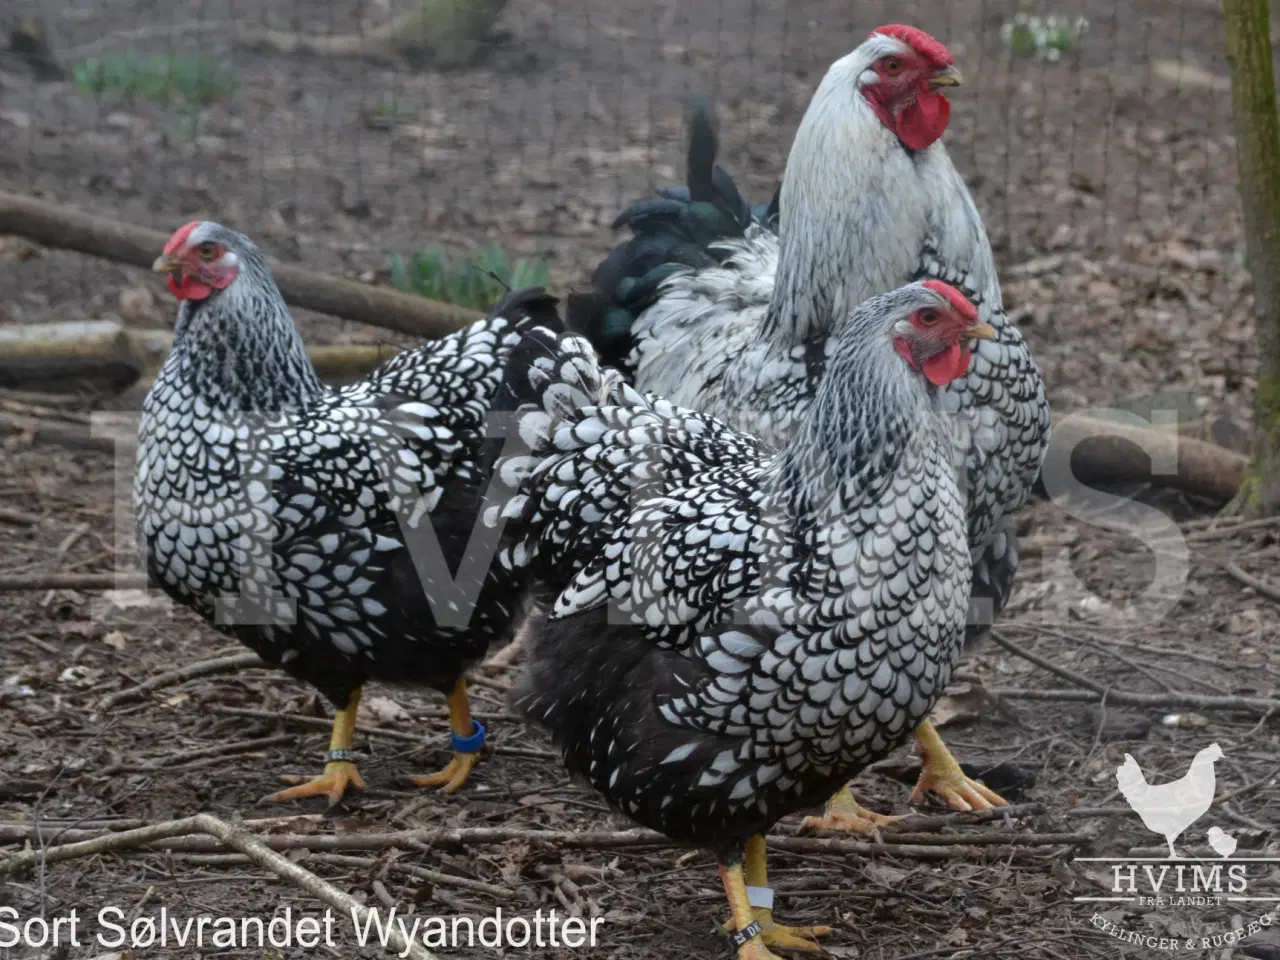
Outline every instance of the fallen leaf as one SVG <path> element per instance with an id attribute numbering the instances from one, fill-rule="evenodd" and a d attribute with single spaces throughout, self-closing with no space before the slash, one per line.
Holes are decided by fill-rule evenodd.
<path id="1" fill-rule="evenodd" d="M 103 642 L 117 650 L 123 650 L 127 644 L 126 638 L 121 631 L 112 631 L 103 637 Z"/>
<path id="2" fill-rule="evenodd" d="M 981 718 L 990 703 L 990 698 L 982 686 L 970 684 L 955 684 L 947 688 L 950 692 L 939 699 L 930 715 L 930 720 L 938 727 L 968 722 Z"/>
<path id="3" fill-rule="evenodd" d="M 408 712 L 395 701 L 385 696 L 375 696 L 362 703 L 363 712 L 370 714 L 382 725 L 411 720 Z"/>

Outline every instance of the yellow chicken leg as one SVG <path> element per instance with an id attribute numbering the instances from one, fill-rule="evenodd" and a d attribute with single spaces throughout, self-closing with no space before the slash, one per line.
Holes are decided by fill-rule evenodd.
<path id="1" fill-rule="evenodd" d="M 447 700 L 449 709 L 454 755 L 449 764 L 436 774 L 410 777 L 411 782 L 418 787 L 442 787 L 445 793 L 455 793 L 466 783 L 478 761 L 485 745 L 486 735 L 485 726 L 472 718 L 465 678 L 459 677 Z"/>
<path id="2" fill-rule="evenodd" d="M 889 816 L 876 813 L 861 806 L 854 797 L 849 787 L 845 786 L 828 802 L 822 817 L 808 816 L 803 823 L 802 828 L 854 833 L 867 835 L 875 833 L 879 828 L 887 826 L 901 820 L 903 816 Z"/>
<path id="3" fill-rule="evenodd" d="M 816 953 L 822 950 L 814 939 L 832 934 L 832 928 L 827 926 L 794 927 L 776 923 L 773 918 L 772 901 L 772 891 L 768 885 L 766 850 L 765 839 L 761 834 L 751 837 L 747 844 L 744 865 L 744 874 L 748 897 L 755 918 L 761 925 L 761 940 L 765 945 L 785 950 Z M 728 933 L 740 928 L 735 917 L 725 924 L 723 929 Z"/>
<path id="4" fill-rule="evenodd" d="M 365 784 L 350 756 L 350 748 L 353 740 L 361 692 L 358 688 L 351 696 L 347 708 L 335 712 L 327 761 L 322 775 L 308 779 L 291 775 L 282 776 L 282 782 L 299 784 L 271 795 L 268 800 L 278 802 L 314 796 L 327 796 L 331 805 L 340 802 L 349 784 L 363 791 Z"/>
<path id="5" fill-rule="evenodd" d="M 932 793 L 939 797 L 952 809 L 965 812 L 1009 805 L 1004 799 L 982 784 L 967 777 L 931 722 L 927 720 L 915 731 L 922 762 L 922 771 L 909 802 L 915 804 L 922 801 L 926 793 Z"/>
<path id="6" fill-rule="evenodd" d="M 742 865 L 727 866 L 722 863 L 719 869 L 729 903 L 731 916 L 729 924 L 731 937 L 736 947 L 736 960 L 782 960 L 768 948 L 762 940 L 763 925 L 754 915 L 748 893 Z"/>

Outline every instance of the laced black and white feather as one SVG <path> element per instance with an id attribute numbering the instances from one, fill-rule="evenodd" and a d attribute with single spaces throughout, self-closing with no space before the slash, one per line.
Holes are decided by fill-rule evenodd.
<path id="1" fill-rule="evenodd" d="M 916 284 L 866 302 L 833 341 L 828 374 L 802 424 L 778 453 L 711 416 L 638 392 L 595 364 L 589 342 L 534 330 L 532 351 L 544 357 L 519 412 L 520 434 L 531 450 L 500 462 L 498 481 L 518 492 L 503 509 L 512 542 L 506 563 L 526 566 L 547 588 L 552 620 L 538 638 L 515 703 L 530 719 L 549 728 L 574 767 L 624 811 L 677 838 L 706 841 L 730 820 L 746 829 L 785 812 L 801 797 L 816 797 L 904 739 L 924 719 L 942 690 L 961 648 L 970 581 L 964 501 L 956 471 L 969 440 L 938 414 L 938 392 L 909 370 L 891 347 L 887 324 L 925 305 L 942 305 L 934 292 Z"/>
<path id="2" fill-rule="evenodd" d="M 459 550 L 453 542 L 473 527 L 487 475 L 485 421 L 507 359 L 529 321 L 515 313 L 492 316 L 445 338 L 391 358 L 365 380 L 334 390 L 320 382 L 261 254 L 248 239 L 215 223 L 203 223 L 188 240 L 222 243 L 238 261 L 239 274 L 231 285 L 203 301 L 183 301 L 172 350 L 143 405 L 133 497 L 149 575 L 173 597 L 240 636 L 271 662 L 280 662 L 342 700 L 365 674 L 404 673 L 384 679 L 429 680 L 430 668 L 401 668 L 406 662 L 473 658 L 509 624 L 515 587 L 504 570 L 481 568 L 468 584 L 453 580 Z M 449 558 L 441 578 L 419 569 L 424 549 L 429 563 L 433 544 Z M 471 613 L 448 610 L 466 590 L 487 598 Z M 414 556 L 415 536 L 426 546 Z"/>

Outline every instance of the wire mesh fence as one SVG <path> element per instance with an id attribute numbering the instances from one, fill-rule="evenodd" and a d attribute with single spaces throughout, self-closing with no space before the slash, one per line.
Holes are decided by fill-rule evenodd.
<path id="1" fill-rule="evenodd" d="M 166 230 L 192 217 L 213 217 L 250 233 L 274 254 L 320 269 L 385 279 L 390 255 L 433 245 L 460 251 L 498 242 L 511 257 L 545 258 L 553 284 L 582 284 L 610 243 L 610 222 L 625 204 L 683 177 L 683 97 L 698 91 L 716 99 L 722 124 L 722 161 L 751 200 L 766 200 L 780 175 L 794 129 L 824 68 L 882 22 L 910 22 L 948 43 L 969 83 L 956 93 L 948 144 L 986 219 L 999 259 L 1013 282 L 1029 260 L 1068 253 L 1111 266 L 1088 281 L 1074 307 L 1088 310 L 1108 302 L 1105 285 L 1136 264 L 1163 276 L 1183 248 L 1238 259 L 1238 213 L 1218 4 L 1213 0 L 938 0 L 849 3 L 845 0 L 654 0 L 494 0 L 497 13 L 468 39 L 387 47 L 390 25 L 446 8 L 439 0 L 408 10 L 403 0 L 194 0 L 160 3 L 155 0 L 11 0 L 7 26 L 19 31 L 38 18 L 64 79 L 44 77 L 38 63 L 11 50 L 0 64 L 0 185 Z M 116 268 L 53 256 L 23 274 L 21 303 L 34 314 L 103 296 Z M 1206 302 L 1236 295 L 1223 270 L 1192 263 L 1191 295 Z"/>

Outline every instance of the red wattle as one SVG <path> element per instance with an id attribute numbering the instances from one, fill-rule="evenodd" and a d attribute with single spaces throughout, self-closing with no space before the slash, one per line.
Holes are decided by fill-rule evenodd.
<path id="1" fill-rule="evenodd" d="M 936 386 L 942 387 L 965 374 L 968 370 L 970 359 L 970 349 L 958 343 L 952 343 L 946 349 L 924 361 L 922 370 L 928 380 Z"/>
<path id="2" fill-rule="evenodd" d="M 184 275 L 181 282 L 178 278 L 178 274 L 174 273 L 169 276 L 167 283 L 169 291 L 179 300 L 189 299 L 196 300 L 201 300 L 210 296 L 213 291 L 212 287 L 193 278 Z"/>
<path id="3" fill-rule="evenodd" d="M 932 91 L 921 93 L 915 101 L 902 110 L 897 120 L 896 133 L 904 145 L 912 150 L 923 150 L 930 146 L 942 136 L 948 126 L 951 109 L 949 101 L 943 94 Z"/>

